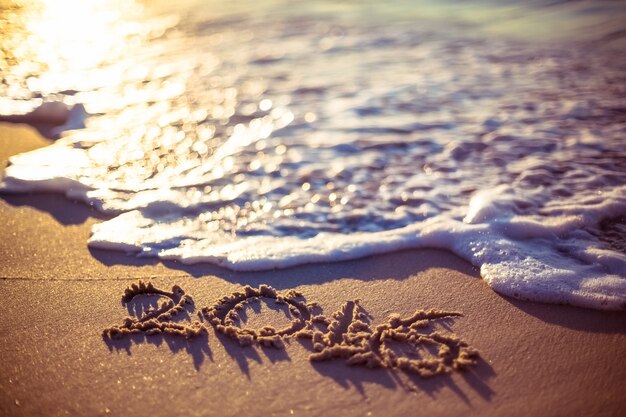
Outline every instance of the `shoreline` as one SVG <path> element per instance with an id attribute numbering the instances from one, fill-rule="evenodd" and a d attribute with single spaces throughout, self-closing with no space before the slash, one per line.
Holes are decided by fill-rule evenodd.
<path id="1" fill-rule="evenodd" d="M 82 204 L 53 195 L 0 197 L 0 215 L 5 225 L 0 232 L 0 298 L 5 312 L 1 324 L 0 415 L 38 415 L 45 409 L 51 416 L 68 412 L 81 415 L 110 414 L 169 415 L 173 413 L 223 415 L 320 415 L 339 410 L 346 415 L 398 415 L 419 409 L 425 415 L 621 415 L 626 409 L 622 386 L 626 378 L 626 315 L 622 312 L 610 312 L 514 300 L 495 293 L 480 278 L 475 268 L 449 252 L 429 249 L 409 250 L 344 262 L 305 265 L 274 271 L 240 273 L 205 264 L 187 265 L 86 248 L 91 226 L 104 216 Z M 481 353 L 478 364 L 466 371 L 428 379 L 414 378 L 403 373 L 346 366 L 341 360 L 318 363 L 308 362 L 309 351 L 296 341 L 290 341 L 284 351 L 252 347 L 245 348 L 211 331 L 206 338 L 187 342 L 164 336 L 131 338 L 107 345 L 102 337 L 102 329 L 119 323 L 127 313 L 119 301 L 126 287 L 139 280 L 149 280 L 166 289 L 177 283 L 192 295 L 198 309 L 246 285 L 268 284 L 279 290 L 297 289 L 331 313 L 348 300 L 358 299 L 377 324 L 393 313 L 409 316 L 414 310 L 435 308 L 461 312 L 463 316 L 450 323 L 451 330 Z M 49 144 L 30 127 L 0 124 L 0 162 L 4 168 L 8 156 Z"/>
<path id="2" fill-rule="evenodd" d="M 229 244 L 213 246 L 211 251 L 195 250 L 193 245 L 176 247 L 178 243 L 159 253 L 151 249 L 151 239 L 124 239 L 122 216 L 140 214 L 98 211 L 89 205 L 98 207 L 99 201 L 93 202 L 86 196 L 73 195 L 77 200 L 66 197 L 61 188 L 41 186 L 36 180 L 33 186 L 20 187 L 18 179 L 13 190 L 10 176 L 6 188 L 2 193 L 4 200 L 14 206 L 32 206 L 48 212 L 59 222 L 67 226 L 89 222 L 91 233 L 82 234 L 91 254 L 97 258 L 120 260 L 112 263 L 127 265 L 163 264 L 177 270 L 199 270 L 210 264 L 208 271 L 228 270 L 231 274 L 282 270 L 310 264 L 314 265 L 364 259 L 400 251 L 439 249 L 451 253 L 472 264 L 494 291 L 501 295 L 532 302 L 543 302 L 609 311 L 625 311 L 624 298 L 617 283 L 612 288 L 613 292 L 599 284 L 588 285 L 601 276 L 606 284 L 613 280 L 622 281 L 616 266 L 596 255 L 596 266 L 591 260 L 585 267 L 596 269 L 587 271 L 580 266 L 579 258 L 562 257 L 558 269 L 537 254 L 555 249 L 542 243 L 525 244 L 524 239 L 543 236 L 551 230 L 525 232 L 521 229 L 538 227 L 535 221 L 511 223 L 509 234 L 496 232 L 491 239 L 476 238 L 494 230 L 507 230 L 507 226 L 496 223 L 494 228 L 484 229 L 485 225 L 451 219 L 438 223 L 425 221 L 395 229 L 361 235 L 319 235 L 305 241 L 294 238 L 276 244 L 271 236 L 258 236 L 252 244 L 245 239 Z M 11 144 L 5 137 L 3 148 L 9 150 L 5 155 L 0 152 L 0 163 L 6 165 L 9 155 L 44 146 L 51 143 L 32 133 L 23 144 Z M 458 245 L 449 243 L 469 232 L 475 236 Z M 493 256 L 498 253 L 512 253 L 503 259 Z M 20 132 L 20 128 L 7 126 L 8 131 Z M 478 251 L 474 245 L 476 239 L 483 248 Z M 510 259 L 526 259 L 518 262 L 508 262 Z M 156 247 L 162 247 L 160 241 L 154 241 Z M 264 248 L 256 253 L 254 247 Z M 559 275 L 561 269 L 569 273 Z M 141 253 L 149 248 L 150 254 Z M 109 250 L 119 255 L 110 255 Z M 130 229 L 131 237 L 136 234 Z M 534 274 L 526 273 L 532 269 Z"/>

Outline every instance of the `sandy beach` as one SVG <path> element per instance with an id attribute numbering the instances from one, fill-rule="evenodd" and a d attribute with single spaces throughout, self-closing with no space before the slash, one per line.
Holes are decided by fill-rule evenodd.
<path id="1" fill-rule="evenodd" d="M 515 300 L 498 295 L 484 284 L 475 268 L 450 253 L 436 250 L 407 251 L 346 262 L 312 265 L 261 273 L 237 273 L 209 265 L 188 266 L 87 248 L 91 226 L 105 217 L 81 204 L 70 202 L 61 196 L 3 195 L 0 201 L 0 298 L 3 307 L 0 324 L 0 414 L 5 416 L 66 415 L 219 415 L 388 416 L 411 415 L 448 416 L 457 415 L 618 416 L 626 413 L 626 398 L 623 387 L 626 382 L 626 317 L 623 312 L 605 312 Z M 120 323 L 128 313 L 120 301 L 126 287 L 142 279 L 167 289 L 177 284 L 194 297 L 196 310 L 246 285 L 267 284 L 283 292 L 295 288 L 330 314 L 348 300 L 358 299 L 375 323 L 384 321 L 389 314 L 411 315 L 415 310 L 437 308 L 464 314 L 450 323 L 450 330 L 480 352 L 480 359 L 470 370 L 424 379 L 393 370 L 348 367 L 341 359 L 317 363 L 309 362 L 310 351 L 305 344 L 291 339 L 284 350 L 242 346 L 210 329 L 208 334 L 189 341 L 172 336 L 135 336 L 113 341 L 102 339 L 103 328 Z M 4 167 L 9 156 L 49 144 L 30 127 L 4 124 L 0 125 L 0 164 Z M 263 309 L 269 321 L 277 319 Z"/>

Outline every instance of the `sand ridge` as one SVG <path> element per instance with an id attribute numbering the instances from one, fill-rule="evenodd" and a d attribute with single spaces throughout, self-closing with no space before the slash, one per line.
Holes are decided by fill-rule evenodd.
<path id="1" fill-rule="evenodd" d="M 105 328 L 102 336 L 106 338 L 117 339 L 129 334 L 145 333 L 146 335 L 165 334 L 178 335 L 190 338 L 206 332 L 206 328 L 202 326 L 200 322 L 195 321 L 190 324 L 181 324 L 171 321 L 174 317 L 186 310 L 187 306 L 193 305 L 193 299 L 178 286 L 174 285 L 171 292 L 156 288 L 151 282 L 139 281 L 139 284 L 133 284 L 125 290 L 122 303 L 127 304 L 137 296 L 144 295 L 159 296 L 166 299 L 159 303 L 156 308 L 147 310 L 139 317 L 128 316 L 123 321 L 122 325 Z"/>
<path id="2" fill-rule="evenodd" d="M 160 298 L 157 306 L 146 310 L 137 317 L 127 316 L 121 325 L 113 325 L 103 330 L 104 339 L 117 339 L 133 334 L 144 333 L 148 336 L 162 334 L 184 337 L 188 339 L 207 333 L 209 324 L 216 332 L 237 340 L 242 347 L 255 345 L 280 349 L 285 349 L 285 341 L 292 338 L 307 339 L 312 341 L 310 361 L 323 361 L 342 358 L 350 366 L 360 365 L 372 368 L 397 369 L 424 377 L 430 377 L 464 369 L 476 364 L 479 357 L 478 351 L 450 332 L 444 332 L 436 327 L 436 323 L 461 317 L 461 313 L 434 309 L 417 311 L 409 317 L 403 318 L 397 314 L 390 315 L 387 321 L 374 327 L 369 316 L 358 300 L 347 301 L 340 309 L 329 316 L 322 314 L 318 303 L 307 303 L 303 294 L 293 289 L 282 293 L 268 285 L 262 284 L 257 288 L 246 285 L 242 291 L 236 291 L 219 299 L 212 305 L 201 309 L 197 314 L 197 318 L 185 324 L 172 321 L 175 317 L 187 310 L 194 300 L 179 286 L 175 284 L 170 292 L 156 287 L 150 282 L 139 281 L 126 289 L 121 302 L 128 305 L 137 296 L 156 296 Z M 237 324 L 240 318 L 239 313 L 253 299 L 273 300 L 274 304 L 287 306 L 292 319 L 289 325 L 280 329 L 268 325 L 257 328 L 243 328 Z"/>

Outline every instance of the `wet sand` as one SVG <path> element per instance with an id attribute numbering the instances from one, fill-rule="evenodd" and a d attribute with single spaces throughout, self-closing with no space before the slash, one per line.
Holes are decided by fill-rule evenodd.
<path id="1" fill-rule="evenodd" d="M 617 416 L 626 413 L 626 396 L 622 393 L 626 378 L 626 314 L 525 302 L 502 297 L 487 287 L 473 267 L 450 253 L 434 250 L 407 251 L 348 262 L 303 266 L 280 271 L 257 273 L 237 273 L 209 265 L 187 266 L 86 248 L 91 225 L 104 218 L 101 214 L 59 196 L 1 196 L 0 203 L 0 299 L 3 306 L 0 323 L 0 415 L 222 415 L 344 415 L 348 416 L 441 415 L 566 415 Z M 464 316 L 451 322 L 451 330 L 481 353 L 479 363 L 467 371 L 424 379 L 397 371 L 346 366 L 341 359 L 311 364 L 307 345 L 292 339 L 283 350 L 242 346 L 210 329 L 208 335 L 189 341 L 171 336 L 135 336 L 114 341 L 103 340 L 102 329 L 120 323 L 129 312 L 120 302 L 125 288 L 139 279 L 148 279 L 164 289 L 177 284 L 194 297 L 196 310 L 246 285 L 268 284 L 279 290 L 297 289 L 330 314 L 348 300 L 359 299 L 375 323 L 384 321 L 391 312 L 409 316 L 414 310 L 435 308 L 461 312 Z M 0 129 L 0 163 L 4 168 L 8 156 L 50 143 L 26 126 L 1 124 Z"/>

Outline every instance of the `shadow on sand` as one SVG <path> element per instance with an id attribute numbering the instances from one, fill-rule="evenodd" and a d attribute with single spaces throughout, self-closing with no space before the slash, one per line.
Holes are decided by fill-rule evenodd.
<path id="1" fill-rule="evenodd" d="M 131 356 L 131 350 L 133 345 L 146 344 L 146 343 L 154 345 L 158 347 L 165 345 L 169 348 L 171 352 L 175 353 L 184 351 L 192 357 L 195 369 L 199 371 L 206 358 L 213 361 L 212 352 L 209 346 L 207 334 L 200 335 L 195 338 L 190 340 L 180 337 L 174 337 L 160 334 L 148 336 L 142 333 L 136 334 L 120 339 L 113 340 L 108 338 L 103 338 L 104 342 L 108 347 L 111 352 L 116 351 L 122 351 Z"/>
<path id="2" fill-rule="evenodd" d="M 557 306 L 550 304 L 524 301 L 506 297 L 502 297 L 515 308 L 544 322 L 553 324 L 574 330 L 597 333 L 618 334 L 626 334 L 626 316 L 624 311 L 603 311 L 587 309 L 567 305 Z M 558 308 L 567 314 L 554 314 L 554 310 Z"/>
<path id="3" fill-rule="evenodd" d="M 70 200 L 62 194 L 56 193 L 37 193 L 36 195 L 30 194 L 0 194 L 0 198 L 13 207 L 30 207 L 43 212 L 49 213 L 56 221 L 65 226 L 82 224 L 90 218 L 101 220 L 109 220 L 112 216 L 101 213 L 83 203 Z"/>
<path id="4" fill-rule="evenodd" d="M 211 264 L 197 264 L 187 265 L 177 261 L 162 261 L 155 258 L 141 258 L 133 254 L 90 248 L 89 250 L 93 257 L 106 266 L 120 265 L 133 266 L 154 265 L 161 263 L 169 269 L 182 271 L 196 278 L 217 277 L 232 283 L 255 286 L 266 283 L 277 289 L 286 289 L 305 284 L 318 284 L 344 278 L 351 278 L 367 281 L 383 279 L 392 279 L 403 280 L 432 268 L 442 268 L 451 269 L 476 278 L 480 278 L 478 270 L 460 258 L 447 252 L 435 249 L 426 249 L 406 250 L 351 260 L 334 262 L 308 264 L 277 270 L 254 272 L 246 272 L 234 271 Z"/>

